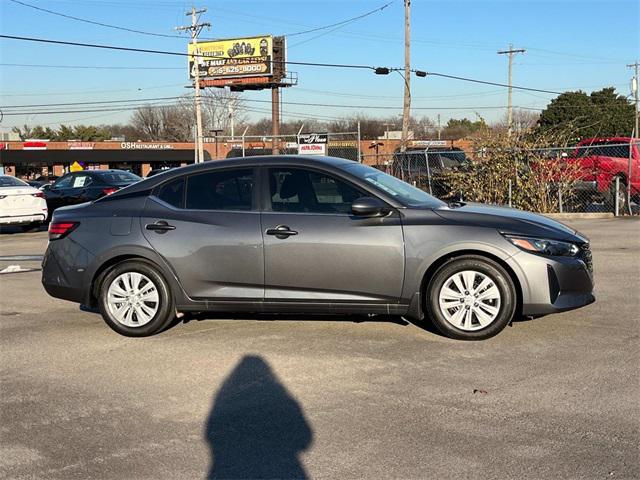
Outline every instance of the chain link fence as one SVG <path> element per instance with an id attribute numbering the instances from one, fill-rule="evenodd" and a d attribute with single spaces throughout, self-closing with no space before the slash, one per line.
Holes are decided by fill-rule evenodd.
<path id="1" fill-rule="evenodd" d="M 263 155 L 272 155 L 276 146 L 279 155 L 296 155 L 300 153 L 300 145 L 313 145 L 318 147 L 315 153 L 325 155 L 359 161 L 361 154 L 359 132 L 305 133 L 301 131 L 299 134 L 279 135 L 280 136 L 262 135 L 222 136 L 206 139 L 207 143 L 212 143 L 216 142 L 220 145 L 227 145 L 226 155 L 220 147 L 220 154 L 228 158 Z"/>
<path id="2" fill-rule="evenodd" d="M 503 205 L 543 213 L 586 212 L 611 212 L 617 215 L 640 214 L 640 141 L 627 139 L 599 139 L 583 142 L 576 147 L 559 147 L 532 149 L 482 148 L 470 151 L 450 148 L 433 148 L 386 154 L 366 154 L 362 156 L 364 162 L 412 184 L 446 201 L 467 201 Z"/>

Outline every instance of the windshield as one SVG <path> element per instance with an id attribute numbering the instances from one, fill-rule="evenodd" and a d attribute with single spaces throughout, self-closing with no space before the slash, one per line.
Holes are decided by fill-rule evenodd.
<path id="1" fill-rule="evenodd" d="M 404 205 L 408 207 L 419 207 L 438 208 L 446 205 L 445 203 L 430 195 L 423 191 L 379 170 L 362 164 L 355 163 L 346 165 L 342 168 L 351 174 L 365 181 L 377 189 L 396 199 Z"/>
<path id="2" fill-rule="evenodd" d="M 22 187 L 29 186 L 27 183 L 17 178 L 10 176 L 0 176 L 0 187 Z"/>

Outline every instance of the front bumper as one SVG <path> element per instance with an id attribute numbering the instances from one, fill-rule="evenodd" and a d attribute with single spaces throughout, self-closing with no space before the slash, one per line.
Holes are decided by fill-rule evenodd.
<path id="1" fill-rule="evenodd" d="M 516 272 L 521 285 L 522 295 L 522 314 L 528 316 L 534 316 L 560 312 L 582 307 L 595 302 L 595 297 L 593 293 L 594 281 L 591 260 L 591 254 L 587 246 L 579 253 L 578 257 L 549 257 L 523 252 L 517 254 L 510 258 L 508 262 Z"/>

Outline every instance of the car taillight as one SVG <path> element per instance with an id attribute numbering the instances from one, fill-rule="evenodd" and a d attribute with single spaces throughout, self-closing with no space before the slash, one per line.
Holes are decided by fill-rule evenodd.
<path id="1" fill-rule="evenodd" d="M 54 222 L 56 221 L 50 223 L 48 231 L 49 236 L 49 240 L 53 240 L 60 239 L 66 236 L 76 228 L 79 226 L 79 222 Z"/>
<path id="2" fill-rule="evenodd" d="M 105 195 L 109 195 L 117 191 L 119 189 L 115 187 L 113 187 L 103 188 L 102 193 Z"/>
<path id="3" fill-rule="evenodd" d="M 45 198 L 45 196 L 43 192 L 39 191 L 40 192 L 34 193 L 33 192 L 32 196 L 40 198 Z"/>

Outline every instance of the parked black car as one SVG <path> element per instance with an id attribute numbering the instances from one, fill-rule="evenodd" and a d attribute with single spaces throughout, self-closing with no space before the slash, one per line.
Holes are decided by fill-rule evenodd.
<path id="1" fill-rule="evenodd" d="M 484 339 L 499 333 L 516 315 L 537 316 L 581 307 L 594 301 L 591 256 L 588 240 L 572 229 L 542 216 L 513 209 L 479 205 L 447 204 L 379 170 L 351 161 L 330 157 L 270 156 L 208 162 L 172 170 L 93 202 L 57 210 L 49 227 L 50 241 L 43 261 L 42 282 L 48 294 L 99 309 L 108 325 L 125 336 L 145 336 L 160 332 L 173 322 L 178 313 L 215 311 L 319 314 L 396 314 L 419 321 L 427 316 L 441 332 L 451 337 L 470 340 Z"/>
<path id="2" fill-rule="evenodd" d="M 398 152 L 394 154 L 392 167 L 395 175 L 410 183 L 414 183 L 438 198 L 449 199 L 451 191 L 446 178 L 446 172 L 451 170 L 464 169 L 468 163 L 465 152 L 458 148 L 437 148 L 413 150 L 409 149 L 405 152 Z"/>
<path id="3" fill-rule="evenodd" d="M 129 172 L 120 170 L 86 170 L 67 174 L 57 179 L 52 185 L 44 184 L 43 189 L 50 215 L 56 209 L 63 206 L 73 205 L 95 200 L 104 196 L 109 195 L 125 187 L 141 180 L 138 176 Z"/>

